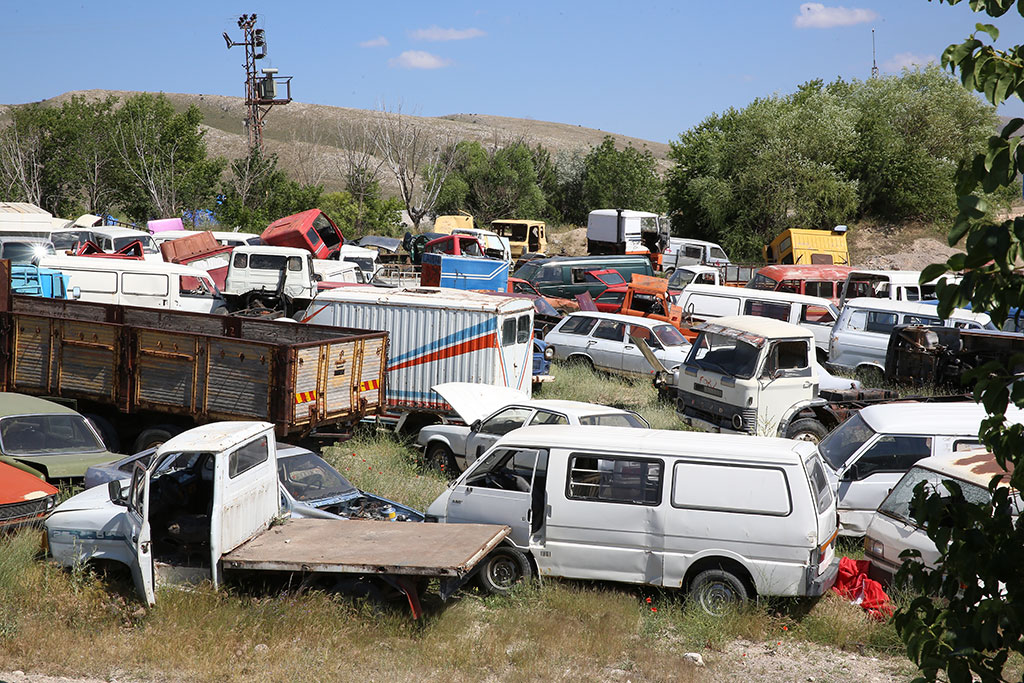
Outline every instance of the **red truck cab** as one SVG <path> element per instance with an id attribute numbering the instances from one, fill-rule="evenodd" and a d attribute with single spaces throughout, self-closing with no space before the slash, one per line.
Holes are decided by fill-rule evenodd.
<path id="1" fill-rule="evenodd" d="M 459 256 L 467 256 L 485 258 L 484 248 L 478 239 L 474 236 L 462 234 L 453 234 L 438 238 L 426 243 L 423 253 L 438 253 Z"/>
<path id="2" fill-rule="evenodd" d="M 285 217 L 271 223 L 260 236 L 265 245 L 300 248 L 310 251 L 316 259 L 337 258 L 344 241 L 341 231 L 327 215 L 319 209 L 312 209 Z"/>

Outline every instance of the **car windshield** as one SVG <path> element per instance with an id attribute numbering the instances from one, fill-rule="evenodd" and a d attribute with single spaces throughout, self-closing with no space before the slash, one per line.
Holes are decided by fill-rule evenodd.
<path id="1" fill-rule="evenodd" d="M 128 246 L 135 241 L 139 241 L 142 245 L 143 253 L 150 254 L 157 254 L 159 251 L 153 239 L 149 234 L 141 233 L 136 236 L 128 236 L 113 238 L 114 251 L 118 251 Z"/>
<path id="2" fill-rule="evenodd" d="M 759 356 L 758 347 L 730 336 L 705 331 L 701 333 L 692 347 L 686 361 L 686 365 L 695 365 L 703 369 L 743 379 L 750 379 L 755 372 Z"/>
<path id="3" fill-rule="evenodd" d="M 35 260 L 49 254 L 54 254 L 55 250 L 52 244 L 41 242 L 4 242 L 2 245 L 2 258 L 9 260 L 14 263 L 31 263 Z"/>
<path id="4" fill-rule="evenodd" d="M 668 287 L 671 289 L 682 289 L 691 282 L 692 282 L 696 275 L 696 273 L 686 269 L 681 268 L 674 271 L 668 281 Z"/>
<path id="5" fill-rule="evenodd" d="M 87 241 L 96 241 L 95 235 L 91 231 L 85 230 L 80 231 L 75 231 L 55 232 L 51 234 L 51 240 L 56 250 L 66 251 L 73 248 L 76 244 Z"/>
<path id="6" fill-rule="evenodd" d="M 758 273 L 746 284 L 746 288 L 770 291 L 775 291 L 780 283 L 776 280 L 760 273 Z"/>
<path id="7" fill-rule="evenodd" d="M 514 273 L 514 277 L 523 280 L 532 281 L 540 267 L 540 265 L 535 263 L 527 263 L 522 266 Z"/>
<path id="8" fill-rule="evenodd" d="M 668 325 L 658 325 L 653 328 L 654 333 L 663 346 L 668 347 L 683 346 L 689 344 L 683 335 L 675 327 Z"/>
<path id="9" fill-rule="evenodd" d="M 5 454 L 12 455 L 43 454 L 61 454 L 103 452 L 105 448 L 84 417 L 76 414 L 46 414 L 36 415 L 11 416 L 0 420 L 0 444 Z"/>
<path id="10" fill-rule="evenodd" d="M 538 297 L 533 300 L 535 311 L 536 313 L 552 317 L 560 318 L 561 314 L 544 298 Z"/>
<path id="11" fill-rule="evenodd" d="M 614 413 L 610 414 L 581 416 L 579 420 L 580 425 L 589 426 L 614 426 L 646 429 L 650 426 L 641 418 L 631 413 Z"/>
<path id="12" fill-rule="evenodd" d="M 915 466 L 905 474 L 885 499 L 879 508 L 879 512 L 913 526 L 920 526 L 913 518 L 910 509 L 916 486 L 922 482 L 926 482 L 927 494 L 937 494 L 945 498 L 951 495 L 943 482 L 953 480 L 936 472 Z M 979 504 L 988 504 L 991 500 L 991 493 L 983 487 L 965 481 L 955 480 L 960 487 L 967 501 Z"/>
<path id="13" fill-rule="evenodd" d="M 278 462 L 278 471 L 280 480 L 290 495 L 296 500 L 304 502 L 334 498 L 359 491 L 351 483 L 320 457 L 312 453 L 305 453 L 296 456 L 280 458 Z"/>
<path id="14" fill-rule="evenodd" d="M 869 440 L 875 436 L 876 432 L 867 425 L 860 414 L 856 414 L 837 428 L 823 440 L 819 444 L 818 448 L 827 464 L 834 470 L 838 470 Z"/>

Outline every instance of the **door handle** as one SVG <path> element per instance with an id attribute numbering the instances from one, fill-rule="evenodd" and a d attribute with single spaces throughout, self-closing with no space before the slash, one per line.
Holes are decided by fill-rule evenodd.
<path id="1" fill-rule="evenodd" d="M 810 381 L 805 381 L 802 386 L 804 387 L 802 388 L 809 388 L 811 387 L 813 383 Z"/>

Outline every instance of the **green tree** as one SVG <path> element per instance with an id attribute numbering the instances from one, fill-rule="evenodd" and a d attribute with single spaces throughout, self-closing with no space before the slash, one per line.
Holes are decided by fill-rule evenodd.
<path id="1" fill-rule="evenodd" d="M 276 155 L 262 153 L 258 150 L 252 150 L 247 156 L 233 160 L 230 165 L 231 174 L 222 182 L 220 202 L 215 211 L 218 222 L 229 227 L 238 226 L 248 232 L 259 233 L 276 219 L 316 207 L 321 197 L 322 187 L 315 185 L 301 185 L 288 177 L 284 171 L 278 168 L 278 159 Z"/>
<path id="2" fill-rule="evenodd" d="M 395 197 L 383 198 L 377 193 L 364 194 L 361 201 L 348 191 L 327 193 L 322 195 L 318 204 L 319 208 L 328 214 L 342 230 L 346 240 L 353 240 L 366 235 L 377 235 L 395 237 L 400 237 L 406 230 L 401 221 L 401 213 L 404 207 L 402 201 Z"/>
<path id="3" fill-rule="evenodd" d="M 611 136 L 606 136 L 600 145 L 591 149 L 583 161 L 582 196 L 587 211 L 602 208 L 622 208 L 660 212 L 663 208 L 663 184 L 657 172 L 656 161 L 651 151 L 637 149 L 630 144 L 620 150 Z"/>
<path id="4" fill-rule="evenodd" d="M 939 553 L 938 568 L 931 572 L 915 562 L 905 562 L 900 574 L 924 594 L 895 615 L 895 626 L 926 680 L 935 680 L 942 671 L 952 683 L 972 681 L 972 674 L 984 681 L 1002 681 L 1009 654 L 1024 655 L 1024 518 L 1014 519 L 1009 488 L 997 486 L 998 475 L 991 482 L 992 505 L 969 503 L 956 485 L 941 493 L 918 487 L 911 511 L 925 526 Z M 1024 149 L 1015 135 L 1024 125 L 1024 119 L 1015 118 L 987 141 L 987 149 L 961 165 L 956 176 L 957 214 L 948 240 L 951 247 L 963 242 L 965 250 L 922 272 L 922 282 L 949 270 L 966 270 L 960 283 L 939 287 L 939 311 L 947 316 L 953 308 L 970 302 L 975 310 L 987 311 L 995 320 L 1003 320 L 1012 309 L 1024 306 L 1024 277 L 1015 269 L 1024 255 L 1024 218 L 993 221 L 985 194 L 1015 186 L 1017 174 L 1024 170 Z M 1009 403 L 1024 408 L 1024 385 L 1017 372 L 1024 358 L 1018 353 L 975 369 L 971 374 L 976 383 L 974 391 L 990 416 L 982 424 L 980 438 L 1009 473 L 1002 480 L 1018 491 L 1024 490 L 1024 425 L 1007 425 L 1004 418 Z M 942 56 L 942 64 L 958 75 L 966 88 L 981 93 L 994 106 L 1012 97 L 1024 98 L 1024 45 L 998 49 L 980 39 L 985 35 L 997 42 L 1000 33 L 994 25 L 978 23 L 974 34 L 961 43 L 948 46 Z M 998 18 L 1014 7 L 1024 16 L 1024 0 L 971 0 L 971 9 Z M 956 5 L 959 0 L 944 0 L 947 4 Z"/>
<path id="5" fill-rule="evenodd" d="M 185 211 L 212 207 L 219 178 L 226 162 L 221 159 L 208 159 L 200 110 L 193 105 L 183 113 L 175 113 L 171 104 L 163 94 L 142 93 L 128 98 L 116 113 L 113 137 L 119 168 L 117 184 L 126 214 L 134 220 L 179 216 Z"/>
<path id="6" fill-rule="evenodd" d="M 438 198 L 437 214 L 452 213 L 463 210 L 473 215 L 478 225 L 486 225 L 498 218 L 536 218 L 545 214 L 546 202 L 537 171 L 536 160 L 544 161 L 545 157 L 521 141 L 488 152 L 477 141 L 464 141 L 456 147 L 458 162 L 446 179 Z"/>

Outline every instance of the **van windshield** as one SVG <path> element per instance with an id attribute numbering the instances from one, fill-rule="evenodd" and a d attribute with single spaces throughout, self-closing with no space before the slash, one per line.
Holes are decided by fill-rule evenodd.
<path id="1" fill-rule="evenodd" d="M 823 440 L 819 443 L 818 447 L 826 463 L 834 470 L 838 471 L 864 444 L 875 436 L 876 432 L 867 425 L 860 414 L 856 414 L 838 427 Z"/>
<path id="2" fill-rule="evenodd" d="M 675 270 L 669 279 L 668 284 L 669 289 L 682 289 L 692 281 L 696 275 L 696 273 L 683 268 L 680 268 Z"/>
<path id="3" fill-rule="evenodd" d="M 139 241 L 142 245 L 143 253 L 148 254 L 155 254 L 160 253 L 153 238 L 149 235 L 142 232 L 138 235 L 119 237 L 113 239 L 113 245 L 114 251 L 118 251 L 128 246 L 135 241 Z"/>
<path id="4" fill-rule="evenodd" d="M 746 288 L 768 291 L 775 291 L 779 285 L 778 281 L 760 273 L 758 273 L 746 284 Z"/>
<path id="5" fill-rule="evenodd" d="M 730 336 L 704 331 L 694 343 L 686 361 L 686 365 L 693 365 L 725 375 L 746 379 L 753 377 L 759 357 L 758 347 Z"/>
<path id="6" fill-rule="evenodd" d="M 914 467 L 908 471 L 888 495 L 879 508 L 879 512 L 913 526 L 920 526 L 913 518 L 910 509 L 915 487 L 922 482 L 926 482 L 927 494 L 936 493 L 945 498 L 951 495 L 948 489 L 943 485 L 943 481 L 953 481 L 948 477 L 924 468 Z M 991 500 L 991 493 L 981 486 L 960 480 L 955 480 L 960 487 L 967 501 L 978 504 L 988 504 Z"/>

